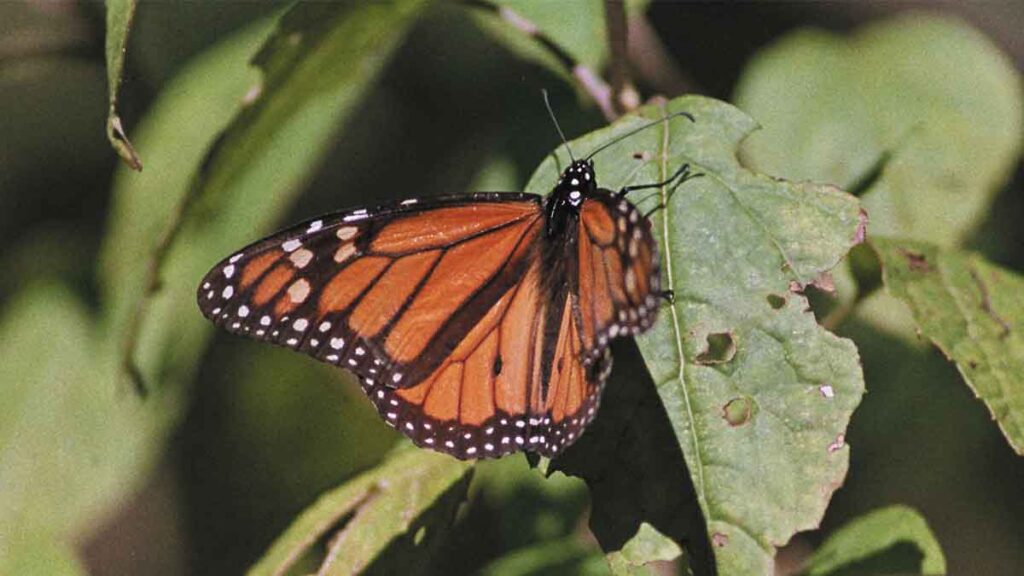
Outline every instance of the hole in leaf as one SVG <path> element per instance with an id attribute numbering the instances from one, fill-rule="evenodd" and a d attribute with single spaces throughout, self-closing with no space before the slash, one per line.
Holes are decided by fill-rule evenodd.
<path id="1" fill-rule="evenodd" d="M 723 547 L 727 545 L 729 541 L 729 537 L 725 534 L 719 532 L 715 532 L 712 536 L 711 540 L 714 546 L 719 548 Z"/>
<path id="2" fill-rule="evenodd" d="M 426 526 L 422 526 L 414 533 L 413 541 L 414 545 L 418 546 L 422 543 L 426 536 L 427 531 Z"/>
<path id="3" fill-rule="evenodd" d="M 769 294 L 766 298 L 768 303 L 773 310 L 778 310 L 785 306 L 786 301 L 785 297 L 780 296 L 775 294 Z"/>
<path id="4" fill-rule="evenodd" d="M 756 410 L 756 405 L 751 397 L 739 397 L 731 400 L 723 407 L 722 415 L 729 425 L 734 427 L 742 425 L 750 421 Z"/>
<path id="5" fill-rule="evenodd" d="M 699 354 L 696 358 L 697 363 L 706 365 L 721 364 L 731 361 L 736 352 L 736 348 L 734 340 L 731 333 L 725 332 L 721 333 L 712 333 L 707 335 L 707 349 Z"/>
<path id="6" fill-rule="evenodd" d="M 924 555 L 918 547 L 908 542 L 899 542 L 887 548 L 864 558 L 853 559 L 848 563 L 841 566 L 831 573 L 835 576 L 850 576 L 868 574 L 908 574 L 921 573 Z"/>

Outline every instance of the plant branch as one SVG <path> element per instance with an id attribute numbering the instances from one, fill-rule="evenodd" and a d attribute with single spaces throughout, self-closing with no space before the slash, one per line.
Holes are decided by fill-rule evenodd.
<path id="1" fill-rule="evenodd" d="M 676 61 L 669 52 L 646 16 L 641 13 L 628 20 L 628 55 L 631 68 L 640 80 L 650 85 L 657 93 L 670 97 L 677 96 L 686 93 L 701 92 L 696 82 L 681 71 Z"/>
<path id="2" fill-rule="evenodd" d="M 461 0 L 464 5 L 491 12 L 513 28 L 536 41 L 554 57 L 569 75 L 573 77 L 579 86 L 598 106 L 608 121 L 616 119 L 619 115 L 612 103 L 612 90 L 602 78 L 587 66 L 579 62 L 561 46 L 539 29 L 537 25 L 510 8 L 502 6 L 488 0 Z"/>
<path id="3" fill-rule="evenodd" d="M 618 115 L 636 109 L 639 104 L 639 94 L 631 82 L 629 74 L 628 39 L 628 28 L 626 11 L 623 0 L 605 0 L 604 5 L 606 28 L 609 50 L 609 72 L 611 84 L 611 104 Z"/>

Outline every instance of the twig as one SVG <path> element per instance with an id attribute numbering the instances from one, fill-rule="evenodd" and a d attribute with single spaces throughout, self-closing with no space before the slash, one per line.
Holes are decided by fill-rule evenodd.
<path id="1" fill-rule="evenodd" d="M 628 41 L 627 17 L 623 0 L 605 0 L 604 5 L 606 28 L 609 50 L 609 71 L 611 83 L 611 104 L 615 111 L 619 114 L 633 110 L 639 105 L 639 94 L 631 82 L 629 74 Z"/>
<path id="2" fill-rule="evenodd" d="M 602 78 L 585 65 L 577 62 L 575 58 L 542 31 L 533 22 L 507 7 L 498 5 L 488 0 L 462 0 L 462 3 L 468 6 L 492 12 L 512 27 L 533 39 L 551 53 L 554 57 L 578 83 L 581 88 L 598 106 L 608 121 L 616 119 L 619 115 L 611 99 L 612 90 Z"/>
<path id="3" fill-rule="evenodd" d="M 642 14 L 638 14 L 628 20 L 628 54 L 631 68 L 640 80 L 649 84 L 656 92 L 671 97 L 690 92 L 700 92 L 698 85 L 681 71 L 678 64 L 669 52 L 646 16 Z"/>

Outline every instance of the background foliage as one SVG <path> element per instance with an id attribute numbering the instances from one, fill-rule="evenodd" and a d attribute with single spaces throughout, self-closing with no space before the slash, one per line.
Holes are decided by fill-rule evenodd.
<path id="1" fill-rule="evenodd" d="M 800 223 L 800 207 L 830 194 L 819 185 L 772 184 L 756 173 L 833 185 L 857 193 L 871 217 L 868 240 L 832 273 L 835 293 L 808 288 L 817 320 L 857 344 L 867 391 L 840 443 L 840 464 L 805 461 L 799 439 L 842 430 L 860 392 L 859 370 L 829 384 L 842 402 L 832 415 L 775 391 L 756 334 L 798 330 L 831 340 L 786 286 L 788 273 L 801 284 L 817 279 L 852 243 L 823 244 L 815 266 L 780 272 L 763 257 L 704 276 L 703 257 L 722 266 L 758 252 L 758 241 L 735 235 L 724 246 L 733 256 L 685 251 L 710 244 L 701 219 L 721 225 L 731 213 L 709 182 L 694 181 L 656 224 L 679 233 L 676 311 L 689 333 L 675 357 L 663 353 L 665 318 L 654 335 L 616 349 L 616 370 L 599 419 L 581 443 L 541 475 L 520 456 L 468 467 L 449 458 L 394 446 L 399 437 L 379 421 L 349 375 L 275 348 L 211 334 L 191 302 L 196 280 L 215 259 L 279 223 L 347 206 L 473 189 L 546 190 L 557 141 L 537 94 L 547 87 L 568 135 L 583 135 L 606 124 L 599 110 L 554 61 L 505 22 L 463 6 L 410 0 L 330 5 L 198 4 L 132 4 L 0 4 L 0 109 L 19 112 L 0 116 L 0 264 L 0 527 L 0 573 L 271 573 L 280 566 L 341 573 L 354 568 L 500 574 L 634 572 L 653 559 L 659 572 L 749 569 L 818 574 L 873 571 L 1003 573 L 1024 570 L 1021 431 L 1024 394 L 1022 178 L 1021 9 L 1010 3 L 945 8 L 928 14 L 874 6 L 716 6 L 631 3 L 634 73 L 642 94 L 701 93 L 739 106 L 690 97 L 670 104 L 701 113 L 701 125 L 673 127 L 672 157 L 696 162 L 737 195 L 761 186 L 744 204 L 765 218 L 780 215 L 771 238 Z M 609 58 L 600 4 L 575 3 L 570 10 L 530 1 L 508 2 L 598 72 Z M 700 454 L 688 442 L 708 440 L 741 474 L 692 479 Z M 599 177 L 611 188 L 655 170 L 599 158 Z M 708 334 L 735 329 L 738 345 L 715 362 L 699 362 Z M 780 410 L 792 437 L 744 423 L 753 409 Z M 789 324 L 767 324 L 779 302 L 728 288 L 773 285 Z M 127 340 L 137 340 L 130 363 L 151 390 L 144 403 L 135 397 L 123 354 Z M 813 507 L 797 501 L 827 468 L 830 487 Z M 682 397 L 695 398 L 707 422 L 679 418 Z M 807 344 L 787 351 L 788 361 L 815 372 L 795 354 L 818 350 Z M 122 156 L 141 159 L 141 174 L 119 163 L 108 134 Z M 575 141 L 575 150 L 607 141 L 610 131 Z M 672 383 L 679 357 L 687 358 L 693 374 Z M 740 539 L 757 541 L 755 548 L 730 556 Z M 732 316 L 698 304 L 720 299 Z M 856 229 L 856 208 L 851 213 L 836 230 Z M 153 250 L 166 250 L 159 269 L 150 263 Z M 742 391 L 739 405 L 717 393 Z M 816 395 L 822 384 L 799 377 Z"/>

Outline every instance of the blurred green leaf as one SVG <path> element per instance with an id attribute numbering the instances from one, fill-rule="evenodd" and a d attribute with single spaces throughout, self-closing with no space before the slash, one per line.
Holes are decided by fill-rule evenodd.
<path id="1" fill-rule="evenodd" d="M 978 223 L 1019 157 L 1024 116 L 1020 76 L 1009 59 L 978 31 L 957 20 L 921 14 L 909 14 L 870 25 L 845 38 L 821 31 L 803 31 L 790 35 L 757 56 L 743 73 L 734 101 L 766 127 L 744 145 L 745 158 L 754 169 L 792 179 L 828 182 L 847 188 L 865 180 L 887 154 L 888 158 L 873 184 L 863 195 L 864 206 L 870 216 L 872 233 L 904 236 L 947 246 L 958 244 Z"/>
<path id="2" fill-rule="evenodd" d="M 105 52 L 107 65 L 109 109 L 107 123 L 107 136 L 114 149 L 129 166 L 138 171 L 142 169 L 141 161 L 124 132 L 117 108 L 118 93 L 122 78 L 129 34 L 131 29 L 136 7 L 136 0 L 106 0 L 107 16 L 107 28 Z"/>
<path id="3" fill-rule="evenodd" d="M 48 534 L 20 528 L 7 533 L 5 527 L 0 534 L 0 574 L 19 575 L 17 574 L 56 576 L 84 576 L 88 573 L 75 556 L 73 548 L 69 543 L 56 541 Z"/>
<path id="4" fill-rule="evenodd" d="M 675 301 L 639 343 L 688 466 L 721 573 L 771 573 L 774 548 L 787 542 L 795 532 L 817 526 L 831 495 L 845 475 L 848 459 L 843 433 L 864 389 L 855 346 L 818 326 L 798 288 L 812 282 L 839 262 L 863 231 L 857 200 L 837 189 L 809 184 L 794 184 L 751 173 L 740 166 L 735 157 L 736 146 L 755 127 L 752 120 L 730 106 L 705 98 L 684 96 L 661 107 L 651 107 L 570 143 L 579 157 L 650 119 L 683 110 L 693 113 L 696 124 L 677 117 L 669 125 L 647 130 L 611 146 L 596 159 L 601 185 L 613 190 L 627 184 L 659 182 L 687 161 L 705 177 L 687 182 L 672 195 L 669 207 L 652 218 L 664 257 L 665 288 L 674 290 Z M 549 157 L 532 177 L 526 191 L 546 193 L 558 178 L 558 164 L 565 166 L 569 156 L 561 149 L 557 161 Z M 719 363 L 709 364 L 698 359 L 708 348 L 708 337 L 721 334 L 731 339 L 735 350 Z M 729 422 L 724 416 L 731 402 L 750 406 L 743 421 Z M 641 207 L 653 208 L 660 198 L 634 196 Z M 786 299 L 782 307 L 773 306 L 772 295 Z M 615 453 L 613 443 L 600 454 Z"/>
<path id="5" fill-rule="evenodd" d="M 557 73 L 566 74 L 565 66 L 525 31 L 534 28 L 554 41 L 567 55 L 596 72 L 600 70 L 608 56 L 608 47 L 604 8 L 601 0 L 591 0 L 572 2 L 547 2 L 532 0 L 498 0 L 476 3 L 497 9 L 492 11 L 474 10 L 480 14 L 477 19 L 485 30 L 522 57 L 539 62 Z M 632 16 L 640 16 L 648 4 L 648 0 L 626 0 L 626 10 Z"/>
<path id="6" fill-rule="evenodd" d="M 74 537 L 91 528 L 131 491 L 139 488 L 156 458 L 170 424 L 175 399 L 165 397 L 142 405 L 132 396 L 119 395 L 111 382 L 109 357 L 98 353 L 100 347 L 94 325 L 81 304 L 63 288 L 34 284 L 10 301 L 0 327 L 0 380 L 4 385 L 0 414 L 0 553 L 7 551 L 27 562 L 33 556 L 18 547 L 39 545 L 37 537 L 25 539 L 18 535 L 52 535 L 54 548 L 69 545 Z M 47 573 L 30 571 L 0 571 L 4 573 Z"/>
<path id="7" fill-rule="evenodd" d="M 882 262 L 883 280 L 888 292 L 908 305 L 921 334 L 936 344 L 955 365 L 975 394 L 985 402 L 1010 444 L 1018 454 L 1024 455 L 1024 335 L 1024 306 L 1020 297 L 1024 292 L 1024 277 L 990 263 L 978 255 L 907 240 L 873 238 L 871 242 Z"/>
<path id="8" fill-rule="evenodd" d="M 242 32 L 192 62 L 169 87 L 139 130 L 140 149 L 150 149 L 150 169 L 143 175 L 119 174 L 116 190 L 115 218 L 104 249 L 105 279 L 114 325 L 128 333 L 137 314 L 143 319 L 134 358 L 147 382 L 188 382 L 209 329 L 194 306 L 195 285 L 212 262 L 270 228 L 310 178 L 345 118 L 354 111 L 423 2 L 418 0 L 388 3 L 299 4 L 286 14 L 255 59 L 263 72 L 262 76 L 243 65 L 268 30 L 265 22 Z M 149 266 L 158 266 L 161 289 L 146 302 Z M 224 125 L 225 129 L 199 165 L 204 152 Z M 169 246 L 165 259 L 159 251 Z"/>
<path id="9" fill-rule="evenodd" d="M 113 348 L 121 345 L 118 335 L 124 333 L 146 288 L 146 277 L 154 248 L 185 195 L 206 151 L 216 136 L 228 123 L 246 91 L 258 78 L 258 73 L 246 64 L 271 30 L 272 21 L 265 20 L 235 34 L 188 63 L 163 90 L 136 129 L 138 147 L 148 158 L 146 172 L 136 173 L 121 168 L 115 175 L 109 226 L 100 255 L 102 295 Z M 169 323 L 160 330 L 148 319 L 149 331 L 143 333 L 153 347 L 140 361 L 151 381 L 171 364 L 163 357 L 178 353 L 182 359 L 181 374 L 163 374 L 164 378 L 175 377 L 179 385 L 187 382 L 205 340 L 202 319 L 191 312 L 194 277 L 198 277 L 198 272 L 190 273 L 186 267 L 188 251 L 180 247 L 165 270 L 166 281 L 159 303 L 150 313 Z M 192 250 L 201 250 L 203 238 L 196 238 Z M 244 234 L 244 228 L 238 226 L 229 232 L 237 236 Z M 236 220 L 225 217 L 225 227 Z M 201 256 L 192 253 L 193 260 Z"/>
<path id="10" fill-rule="evenodd" d="M 250 574 L 283 574 L 308 552 L 315 543 L 331 533 L 326 557 L 318 574 L 360 574 L 380 558 L 398 573 L 407 574 L 425 569 L 426 555 L 413 550 L 427 545 L 426 540 L 434 542 L 453 520 L 457 507 L 464 499 L 472 474 L 472 465 L 432 451 L 406 448 L 398 450 L 382 465 L 325 494 L 301 515 L 274 543 L 263 558 L 251 569 Z"/>
<path id="11" fill-rule="evenodd" d="M 540 543 L 523 549 L 514 551 L 487 565 L 480 573 L 484 576 L 556 576 L 566 574 L 584 576 L 608 574 L 608 568 L 602 557 L 583 544 L 577 536 Z"/>
<path id="12" fill-rule="evenodd" d="M 806 571 L 807 576 L 824 576 L 844 574 L 887 573 L 946 574 L 945 557 L 934 535 L 923 518 L 912 508 L 897 505 L 876 510 L 851 521 L 834 532 L 815 552 L 807 562 Z M 919 564 L 914 566 L 886 565 L 884 559 L 860 570 L 850 569 L 883 553 L 901 543 L 911 544 L 921 555 Z"/>

